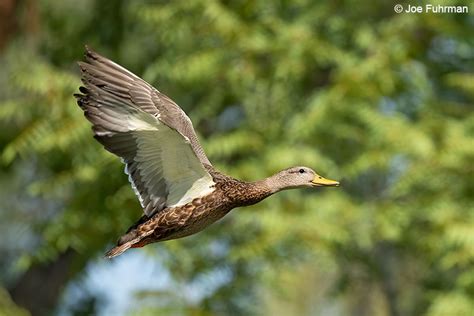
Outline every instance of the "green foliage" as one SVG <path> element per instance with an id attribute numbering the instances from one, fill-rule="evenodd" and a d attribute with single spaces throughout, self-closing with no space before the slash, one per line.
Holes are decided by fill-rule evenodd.
<path id="1" fill-rule="evenodd" d="M 11 299 L 8 294 L 6 290 L 2 288 L 0 288 L 0 315 L 7 315 L 24 316 L 28 316 L 31 314 L 27 311 L 15 305 L 15 304 Z"/>
<path id="2" fill-rule="evenodd" d="M 231 279 L 202 299 L 198 306 L 181 298 L 180 293 L 142 293 L 141 297 L 157 297 L 161 304 L 151 305 L 140 299 L 135 314 L 312 314 L 334 310 L 349 314 L 382 315 L 469 315 L 474 306 L 474 181 L 474 115 L 472 110 L 474 93 L 472 14 L 395 14 L 391 3 L 344 1 L 340 3 L 307 1 L 178 1 L 150 3 L 146 1 L 112 1 L 108 4 L 89 0 L 76 10 L 76 1 L 41 1 L 40 12 L 44 29 L 33 45 L 24 33 L 9 45 L 2 58 L 6 66 L 1 78 L 0 120 L 6 132 L 1 135 L 3 170 L 0 177 L 26 178 L 14 168 L 18 165 L 35 172 L 25 189 L 33 201 L 47 201 L 45 209 L 34 209 L 32 218 L 17 219 L 5 208 L 0 213 L 2 220 L 29 225 L 40 240 L 32 253 L 22 255 L 23 267 L 54 259 L 69 248 L 78 252 L 77 275 L 88 261 L 96 257 L 140 215 L 139 206 L 121 170 L 120 162 L 92 139 L 90 129 L 71 95 L 80 84 L 73 62 L 81 57 L 83 44 L 87 44 L 139 74 L 178 103 L 189 114 L 212 163 L 223 172 L 253 181 L 291 165 L 309 165 L 325 176 L 343 181 L 340 189 L 283 192 L 251 208 L 234 211 L 222 221 L 198 235 L 145 248 L 167 266 L 178 284 L 199 282 L 217 271 L 227 271 Z M 224 250 L 219 254 L 214 250 L 217 244 Z"/>

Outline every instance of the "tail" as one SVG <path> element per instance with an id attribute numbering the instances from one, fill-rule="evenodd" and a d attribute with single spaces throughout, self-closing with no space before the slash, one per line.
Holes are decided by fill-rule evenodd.
<path id="1" fill-rule="evenodd" d="M 133 246 L 133 242 L 127 242 L 127 243 L 117 246 L 106 252 L 105 257 L 109 259 L 119 255 L 121 254 Z"/>
<path id="2" fill-rule="evenodd" d="M 139 237 L 127 242 L 118 245 L 107 252 L 106 251 L 105 257 L 110 259 L 121 254 L 130 248 L 139 248 L 144 246 L 148 244 L 147 240 L 143 238 L 146 236 L 139 236 Z"/>
<path id="3" fill-rule="evenodd" d="M 146 234 L 139 235 L 137 228 L 139 225 L 145 222 L 149 219 L 147 215 L 143 215 L 138 221 L 127 230 L 126 234 L 121 237 L 118 241 L 117 246 L 106 252 L 105 257 L 110 259 L 121 254 L 130 248 L 135 248 L 142 247 L 148 243 L 142 241 L 142 239 L 154 231 L 152 230 Z"/>

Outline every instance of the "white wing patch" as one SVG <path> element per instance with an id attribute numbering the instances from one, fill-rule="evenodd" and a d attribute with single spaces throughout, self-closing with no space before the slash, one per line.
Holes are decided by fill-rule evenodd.
<path id="1" fill-rule="evenodd" d="M 204 196 L 213 192 L 215 188 L 214 189 L 214 184 L 215 184 L 210 176 L 205 176 L 196 180 L 189 189 L 184 188 L 175 184 L 171 186 L 170 194 L 169 194 L 166 205 L 169 206 L 179 206 L 184 205 L 190 202 L 196 198 Z"/>
<path id="2" fill-rule="evenodd" d="M 165 125 L 158 120 L 154 117 L 146 113 L 137 110 L 137 113 L 129 114 L 127 120 L 128 130 L 133 131 L 155 131 L 159 132 L 161 129 L 160 127 Z M 156 146 L 151 146 L 154 147 Z"/>
<path id="3" fill-rule="evenodd" d="M 138 112 L 137 115 L 129 115 L 127 123 L 128 127 L 133 133 L 137 143 L 137 153 L 134 159 L 140 166 L 140 175 L 148 190 L 149 195 L 154 198 L 154 185 L 160 178 L 164 180 L 169 193 L 166 199 L 166 207 L 185 205 L 196 198 L 202 197 L 214 191 L 214 182 L 211 176 L 203 166 L 194 152 L 188 139 L 147 113 Z M 138 197 L 142 202 L 142 197 Z"/>

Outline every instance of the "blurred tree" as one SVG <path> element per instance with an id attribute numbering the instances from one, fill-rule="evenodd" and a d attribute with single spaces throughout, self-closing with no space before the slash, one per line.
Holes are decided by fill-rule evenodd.
<path id="1" fill-rule="evenodd" d="M 341 314 L 382 315 L 469 315 L 474 308 L 474 184 L 473 180 L 474 136 L 473 96 L 474 92 L 472 14 L 394 14 L 392 3 L 363 1 L 324 2 L 298 1 L 134 1 L 66 1 L 42 0 L 37 7 L 38 30 L 31 28 L 27 1 L 18 9 L 19 31 L 3 51 L 0 79 L 0 120 L 5 130 L 0 136 L 2 167 L 0 180 L 5 186 L 0 215 L 10 239 L 28 239 L 21 244 L 11 243 L 0 250 L 10 255 L 1 260 L 8 272 L 1 279 L 13 288 L 38 286 L 30 281 L 35 270 L 45 280 L 44 271 L 63 261 L 67 267 L 53 290 L 37 294 L 54 293 L 51 306 L 55 305 L 62 286 L 80 274 L 86 263 L 96 257 L 140 215 L 140 209 L 118 161 L 91 138 L 90 128 L 71 96 L 80 84 L 74 64 L 86 44 L 137 73 L 178 102 L 191 117 L 212 162 L 224 172 L 249 180 L 260 178 L 289 165 L 306 164 L 325 175 L 342 179 L 342 189 L 282 193 L 246 210 L 237 210 L 202 234 L 145 248 L 166 264 L 177 283 L 185 285 L 214 283 L 217 275 L 226 281 L 212 291 L 202 294 L 198 303 L 182 297 L 182 293 L 140 293 L 135 314 L 199 314 L 325 314 L 332 310 Z M 24 300 L 27 291 L 12 290 L 13 297 L 36 314 L 47 312 Z M 29 227 L 20 234 L 14 227 Z M 20 271 L 10 268 L 15 261 Z"/>

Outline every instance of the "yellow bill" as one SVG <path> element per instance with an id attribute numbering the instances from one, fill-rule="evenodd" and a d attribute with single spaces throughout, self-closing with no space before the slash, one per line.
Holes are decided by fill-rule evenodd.
<path id="1" fill-rule="evenodd" d="M 317 175 L 316 175 L 314 179 L 311 181 L 314 186 L 339 186 L 339 182 L 334 180 L 327 179 L 321 176 Z"/>

